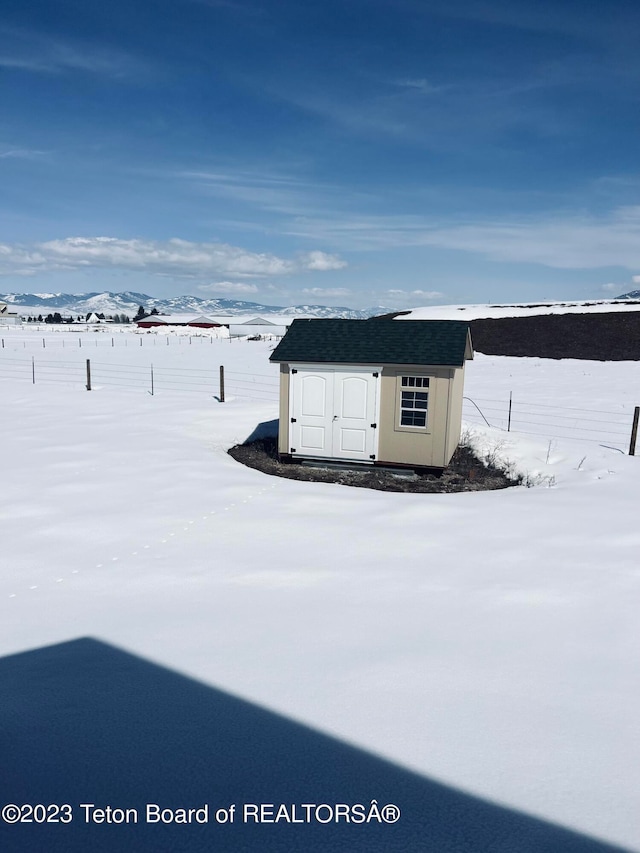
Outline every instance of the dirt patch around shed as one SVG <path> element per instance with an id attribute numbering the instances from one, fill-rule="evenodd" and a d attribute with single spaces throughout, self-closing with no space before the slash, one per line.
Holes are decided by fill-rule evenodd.
<path id="1" fill-rule="evenodd" d="M 469 447 L 462 446 L 457 449 L 449 465 L 440 476 L 428 473 L 415 473 L 409 469 L 405 471 L 389 470 L 377 467 L 345 468 L 310 466 L 297 463 L 284 463 L 279 461 L 277 451 L 277 440 L 270 436 L 232 447 L 228 452 L 238 462 L 271 475 L 305 481 L 334 483 L 348 486 L 395 492 L 428 493 L 451 493 L 501 489 L 521 484 L 520 480 L 510 478 L 501 471 L 477 458 Z"/>

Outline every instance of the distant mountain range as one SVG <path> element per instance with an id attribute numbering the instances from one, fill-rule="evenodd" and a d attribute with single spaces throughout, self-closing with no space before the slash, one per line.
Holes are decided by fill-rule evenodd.
<path id="1" fill-rule="evenodd" d="M 331 307 L 320 305 L 268 306 L 260 303 L 220 298 L 208 299 L 186 295 L 163 299 L 136 292 L 98 292 L 79 294 L 50 293 L 28 294 L 0 294 L 0 300 L 17 308 L 21 314 L 28 315 L 57 312 L 82 315 L 91 312 L 107 314 L 124 313 L 133 317 L 141 304 L 149 312 L 154 308 L 161 313 L 167 314 L 190 313 L 204 313 L 220 315 L 259 314 L 272 314 L 353 319 L 362 319 L 391 310 L 382 306 L 361 310 L 344 307 Z"/>
<path id="2" fill-rule="evenodd" d="M 160 314 L 203 313 L 227 316 L 252 314 L 261 315 L 279 315 L 353 319 L 362 319 L 388 313 L 394 309 L 383 306 L 376 306 L 362 310 L 339 306 L 310 305 L 276 306 L 254 302 L 220 298 L 209 299 L 187 295 L 163 299 L 136 292 L 127 291 L 118 293 L 105 291 L 79 294 L 51 293 L 20 293 L 0 294 L 0 301 L 15 307 L 22 316 L 53 313 L 57 311 L 63 314 L 82 315 L 92 312 L 108 315 L 124 313 L 133 318 L 141 304 L 148 313 L 155 308 Z M 640 289 L 616 296 L 614 300 L 640 300 Z"/>

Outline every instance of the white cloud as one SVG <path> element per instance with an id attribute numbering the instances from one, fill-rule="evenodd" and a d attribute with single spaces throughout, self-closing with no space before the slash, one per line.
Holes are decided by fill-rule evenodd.
<path id="1" fill-rule="evenodd" d="M 424 78 L 410 78 L 398 81 L 397 85 L 403 88 L 416 91 L 425 94 L 432 94 L 441 91 L 441 87 L 434 86 L 434 85 Z"/>
<path id="2" fill-rule="evenodd" d="M 554 217 L 543 220 L 493 222 L 432 229 L 423 235 L 423 243 L 430 246 L 480 253 L 495 261 L 541 264 L 556 268 L 579 269 L 611 266 L 636 267 L 640 264 L 640 206 L 620 208 L 604 218 L 571 217 L 563 218 Z"/>
<path id="3" fill-rule="evenodd" d="M 46 271 L 97 268 L 112 268 L 141 271 L 155 274 L 188 277 L 217 275 L 246 278 L 286 275 L 311 269 L 326 270 L 339 268 L 345 264 L 335 257 L 321 252 L 311 252 L 297 260 L 282 258 L 269 253 L 258 253 L 224 243 L 197 243 L 175 238 L 164 242 L 135 239 L 126 240 L 112 237 L 71 237 L 44 242 L 31 247 L 0 243 L 0 274 L 33 274 Z"/>
<path id="4" fill-rule="evenodd" d="M 10 159 L 14 158 L 19 159 L 31 159 L 40 156 L 44 153 L 43 151 L 20 148 L 8 148 L 10 149 L 0 150 L 0 159 Z"/>
<path id="5" fill-rule="evenodd" d="M 617 292 L 620 288 L 620 286 L 614 283 L 607 283 L 601 286 L 601 290 L 602 290 L 606 292 Z"/>
<path id="6" fill-rule="evenodd" d="M 133 56 L 111 48 L 103 48 L 100 44 L 64 41 L 17 28 L 0 27 L 0 67 L 35 73 L 55 74 L 71 71 L 86 72 L 115 79 L 137 77 L 147 73 L 148 69 L 142 61 Z"/>
<path id="7" fill-rule="evenodd" d="M 426 291 L 418 289 L 409 291 L 402 289 L 389 289 L 383 292 L 385 296 L 396 297 L 420 297 L 427 300 L 434 300 L 444 298 L 444 293 L 437 291 Z"/>
<path id="8" fill-rule="evenodd" d="M 632 276 L 632 281 L 635 283 L 640 283 L 640 275 L 636 275 Z"/>
<path id="9" fill-rule="evenodd" d="M 258 293 L 258 288 L 256 285 L 247 283 L 240 283 L 228 281 L 222 281 L 199 286 L 199 290 L 215 293 L 230 294 L 243 294 Z"/>
<path id="10" fill-rule="evenodd" d="M 307 269 L 312 270 L 324 271 L 341 269 L 347 266 L 347 263 L 335 255 L 328 254 L 321 251 L 312 251 L 302 256 L 302 263 Z"/>
<path id="11" fill-rule="evenodd" d="M 351 294 L 350 290 L 346 288 L 342 288 L 338 287 L 334 288 L 323 288 L 316 287 L 312 288 L 306 288 L 302 290 L 302 293 L 319 297 L 330 297 L 347 296 Z"/>
<path id="12" fill-rule="evenodd" d="M 90 238 L 68 238 L 40 244 L 39 248 L 53 260 L 58 259 L 62 265 L 81 266 L 112 266 L 178 274 L 189 274 L 209 272 L 224 272 L 244 276 L 256 276 L 288 273 L 294 271 L 295 265 L 291 262 L 266 253 L 254 253 L 226 244 L 195 243 L 175 238 L 163 243 L 152 241 L 128 240 L 106 237 Z"/>
<path id="13" fill-rule="evenodd" d="M 640 266 L 640 206 L 619 207 L 600 217 L 579 215 L 556 215 L 488 220 L 478 219 L 444 224 L 422 216 L 337 216 L 330 218 L 307 218 L 291 224 L 287 230 L 288 235 L 326 241 L 352 251 L 391 250 L 406 247 L 429 247 L 473 253 L 497 262 L 538 264 L 561 269 L 591 269 L 614 266 L 636 269 Z"/>
<path id="14" fill-rule="evenodd" d="M 432 291 L 414 290 L 410 292 L 410 296 L 419 296 L 424 298 L 430 300 L 440 299 L 444 297 L 444 293 L 437 291 Z"/>

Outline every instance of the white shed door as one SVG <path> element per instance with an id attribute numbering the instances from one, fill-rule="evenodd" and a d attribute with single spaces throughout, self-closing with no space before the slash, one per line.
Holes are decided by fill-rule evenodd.
<path id="1" fill-rule="evenodd" d="M 300 368 L 291 373 L 290 397 L 291 409 L 290 449 L 292 454 L 366 462 L 372 462 L 377 452 L 377 435 L 376 416 L 379 379 L 377 373 L 371 369 Z"/>

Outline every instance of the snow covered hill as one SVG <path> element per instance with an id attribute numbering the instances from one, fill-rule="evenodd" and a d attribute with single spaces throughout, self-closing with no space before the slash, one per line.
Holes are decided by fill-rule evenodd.
<path id="1" fill-rule="evenodd" d="M 526 303 L 447 305 L 428 306 L 410 309 L 398 316 L 399 319 L 438 319 L 467 320 L 509 317 L 527 317 L 551 314 L 582 313 L 606 313 L 636 311 L 640 310 L 640 291 L 636 291 L 637 296 L 630 295 L 610 300 L 590 300 Z"/>

